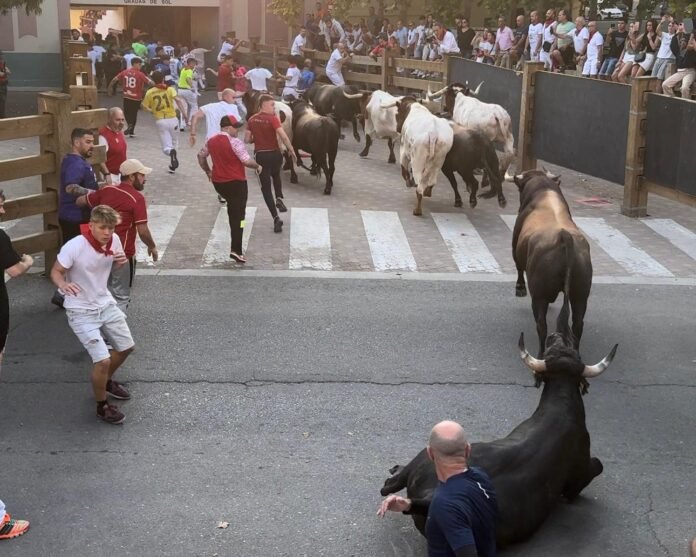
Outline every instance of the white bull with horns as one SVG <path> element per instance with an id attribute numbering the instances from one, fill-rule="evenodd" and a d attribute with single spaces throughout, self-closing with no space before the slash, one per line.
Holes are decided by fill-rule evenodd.
<path id="1" fill-rule="evenodd" d="M 444 103 L 446 111 L 450 113 L 453 121 L 466 129 L 479 132 L 493 142 L 497 149 L 501 149 L 499 156 L 501 175 L 505 174 L 515 157 L 511 117 L 503 107 L 497 104 L 485 103 L 476 98 L 483 83 L 482 81 L 474 91 L 470 89 L 467 84 L 453 83 L 434 93 L 428 91 L 427 96 L 428 100 L 433 100 L 445 96 Z"/>

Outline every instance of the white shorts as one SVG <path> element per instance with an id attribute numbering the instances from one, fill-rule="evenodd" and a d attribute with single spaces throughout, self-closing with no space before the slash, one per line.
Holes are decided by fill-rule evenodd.
<path id="1" fill-rule="evenodd" d="M 179 134 L 177 132 L 179 121 L 176 117 L 172 118 L 156 119 L 156 124 L 162 149 L 165 155 L 169 156 L 172 149 L 178 149 Z"/>
<path id="2" fill-rule="evenodd" d="M 544 63 L 547 70 L 551 69 L 552 64 L 551 57 L 551 53 L 547 52 L 542 49 L 539 54 L 539 61 Z"/>
<path id="3" fill-rule="evenodd" d="M 597 76 L 599 68 L 599 60 L 596 58 L 588 58 L 585 62 L 582 71 L 582 75 Z"/>
<path id="4" fill-rule="evenodd" d="M 655 53 L 646 53 L 646 57 L 643 61 L 638 63 L 641 68 L 648 74 L 649 74 L 652 68 L 655 61 Z"/>
<path id="5" fill-rule="evenodd" d="M 134 342 L 127 324 L 125 314 L 113 303 L 101 309 L 65 309 L 69 325 L 92 359 L 93 363 L 102 362 L 110 357 L 104 338 L 108 341 L 115 351 L 122 352 L 134 347 Z"/>
<path id="6" fill-rule="evenodd" d="M 341 73 L 332 72 L 326 71 L 326 75 L 334 85 L 338 86 L 342 86 L 346 84 L 343 77 Z"/>
<path id="7" fill-rule="evenodd" d="M 623 63 L 626 64 L 632 65 L 634 63 L 635 59 L 635 54 L 624 53 L 622 60 Z"/>

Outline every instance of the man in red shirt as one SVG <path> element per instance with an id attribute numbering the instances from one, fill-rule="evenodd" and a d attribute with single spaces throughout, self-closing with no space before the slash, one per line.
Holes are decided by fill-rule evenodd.
<path id="1" fill-rule="evenodd" d="M 231 55 L 224 56 L 223 60 L 216 71 L 211 68 L 207 68 L 207 71 L 217 76 L 217 87 L 216 85 L 218 99 L 222 101 L 222 92 L 226 89 L 233 89 L 235 84 L 234 65 L 234 61 Z"/>
<path id="2" fill-rule="evenodd" d="M 116 84 L 121 81 L 123 92 L 123 108 L 128 125 L 125 134 L 133 139 L 139 109 L 144 96 L 144 86 L 148 84 L 152 85 L 153 83 L 141 69 L 142 65 L 142 60 L 136 57 L 131 60 L 131 68 L 122 71 L 113 78 L 107 89 L 110 95 L 112 95 Z"/>
<path id="3" fill-rule="evenodd" d="M 123 131 L 126 121 L 123 111 L 118 107 L 111 107 L 108 112 L 108 118 L 106 126 L 99 129 L 99 145 L 106 145 L 106 161 L 101 164 L 101 170 L 107 184 L 120 184 L 120 166 L 127 158 L 127 142 Z"/>
<path id="4" fill-rule="evenodd" d="M 223 116 L 220 121 L 221 132 L 209 138 L 197 156 L 199 164 L 210 180 L 218 194 L 226 200 L 231 236 L 230 258 L 240 263 L 246 262 L 243 252 L 242 243 L 245 220 L 245 215 L 248 192 L 245 167 L 252 168 L 259 173 L 263 171 L 262 167 L 250 157 L 243 142 L 237 138 L 238 129 L 244 125 L 233 116 Z M 208 162 L 209 155 L 212 160 L 213 166 L 211 171 Z"/>
<path id="5" fill-rule="evenodd" d="M 147 223 L 148 221 L 146 202 L 142 192 L 146 181 L 146 177 L 152 170 L 136 159 L 128 159 L 121 164 L 119 170 L 122 182 L 118 185 L 108 185 L 97 191 L 82 191 L 86 188 L 73 187 L 69 193 L 81 196 L 76 199 L 77 206 L 94 208 L 99 205 L 106 205 L 117 211 L 121 218 L 120 223 L 116 225 L 115 231 L 121 241 L 128 264 L 113 269 L 108 279 L 108 287 L 117 303 L 118 308 L 125 312 L 130 302 L 130 293 L 134 279 L 136 264 L 135 251 L 136 232 L 148 249 L 148 253 L 154 261 L 158 261 L 158 252 Z"/>
<path id="6" fill-rule="evenodd" d="M 283 222 L 278 215 L 278 211 L 283 212 L 287 211 L 283 198 L 281 175 L 281 170 L 283 159 L 279 146 L 279 140 L 286 146 L 295 164 L 297 163 L 294 149 L 278 118 L 275 113 L 275 101 L 271 95 L 262 95 L 259 100 L 259 111 L 248 120 L 245 141 L 249 143 L 254 143 L 256 161 L 265 169 L 260 173 L 261 190 L 266 204 L 274 220 L 274 232 L 278 233 L 282 231 Z M 275 194 L 275 201 L 271 187 L 271 180 Z"/>

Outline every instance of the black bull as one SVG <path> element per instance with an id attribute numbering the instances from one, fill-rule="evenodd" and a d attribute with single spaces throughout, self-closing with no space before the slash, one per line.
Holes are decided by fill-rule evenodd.
<path id="1" fill-rule="evenodd" d="M 326 178 L 325 194 L 330 194 L 333 186 L 333 179 L 335 168 L 335 159 L 338 151 L 339 129 L 335 121 L 328 117 L 320 115 L 304 101 L 293 103 L 293 145 L 299 165 L 304 167 L 299 154 L 300 149 L 311 154 L 313 166 L 309 169 L 312 174 L 320 174 L 322 170 Z M 292 183 L 297 183 L 297 176 L 291 162 L 290 166 Z"/>
<path id="2" fill-rule="evenodd" d="M 360 137 L 357 127 L 357 117 L 361 112 L 361 108 L 360 101 L 366 96 L 358 90 L 355 86 L 338 86 L 319 83 L 315 82 L 303 95 L 305 99 L 312 103 L 318 113 L 325 116 L 331 116 L 335 119 L 340 131 L 343 120 L 352 122 L 353 134 L 356 141 L 360 142 Z"/>
<path id="3" fill-rule="evenodd" d="M 490 442 L 473 444 L 469 464 L 482 468 L 489 475 L 495 488 L 499 510 L 496 525 L 497 546 L 502 547 L 528 539 L 541 525 L 561 498 L 574 499 L 603 469 L 601 462 L 590 455 L 590 440 L 585 421 L 585 411 L 579 384 L 587 378 L 596 377 L 608 367 L 616 352 L 616 345 L 607 357 L 594 366 L 585 366 L 566 335 L 555 333 L 549 337 L 544 360 L 538 360 L 527 354 L 522 336 L 519 344 L 520 354 L 527 365 L 544 384 L 540 402 L 534 414 L 515 428 L 507 437 Z M 422 503 L 419 508 L 426 509 L 438 484 L 434 466 L 424 449 L 405 467 L 395 466 L 391 471 L 394 475 L 387 479 L 380 493 L 385 496 L 407 487 L 407 497 Z M 425 536 L 425 516 L 414 514 L 412 519 L 420 532 Z"/>
<path id="4" fill-rule="evenodd" d="M 561 291 L 569 301 L 572 311 L 572 328 L 575 350 L 579 349 L 583 328 L 583 323 L 592 282 L 592 267 L 589 244 L 572 219 L 569 207 L 560 189 L 558 177 L 533 169 L 513 178 L 520 192 L 520 206 L 513 232 L 512 251 L 518 274 L 515 294 L 520 297 L 526 296 L 525 276 L 526 272 L 539 341 L 539 356 L 543 353 L 547 331 L 546 316 L 549 304 L 554 302 Z"/>

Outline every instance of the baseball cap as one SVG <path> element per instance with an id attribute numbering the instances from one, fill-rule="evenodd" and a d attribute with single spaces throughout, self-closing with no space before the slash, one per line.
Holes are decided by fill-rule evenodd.
<path id="1" fill-rule="evenodd" d="M 244 124 L 238 121 L 235 116 L 231 115 L 226 115 L 221 118 L 220 123 L 220 128 L 222 128 L 231 126 L 235 128 L 241 128 Z"/>
<path id="2" fill-rule="evenodd" d="M 138 173 L 145 175 L 152 173 L 152 168 L 147 167 L 142 164 L 138 159 L 128 159 L 122 163 L 119 169 L 120 174 L 123 176 L 129 176 Z"/>

